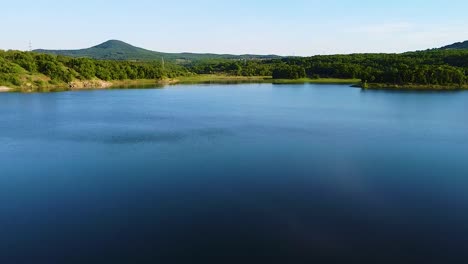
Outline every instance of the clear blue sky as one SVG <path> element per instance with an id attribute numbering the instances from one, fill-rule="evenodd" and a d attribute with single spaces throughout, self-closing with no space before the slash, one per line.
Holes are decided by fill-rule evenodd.
<path id="1" fill-rule="evenodd" d="M 153 50 L 171 52 L 207 52 L 241 54 L 245 53 L 294 55 L 304 55 L 367 52 L 398 52 L 431 48 L 468 39 L 468 0 L 441 1 L 437 0 L 394 0 L 390 1 L 350 0 L 289 0 L 285 1 L 265 0 L 196 0 L 176 0 L 164 1 L 136 0 L 130 1 L 79 0 L 7 1 L 1 3 L 0 49 L 28 49 L 28 41 L 32 41 L 33 48 L 62 49 L 86 48 L 109 39 L 119 39 L 138 46 Z"/>

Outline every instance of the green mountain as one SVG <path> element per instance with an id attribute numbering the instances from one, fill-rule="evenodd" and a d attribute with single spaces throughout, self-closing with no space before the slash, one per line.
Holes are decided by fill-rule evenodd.
<path id="1" fill-rule="evenodd" d="M 468 41 L 463 41 L 465 42 L 460 42 L 449 45 L 441 48 L 441 50 L 453 50 L 468 49 Z"/>
<path id="2" fill-rule="evenodd" d="M 126 60 L 143 61 L 160 60 L 163 58 L 167 60 L 177 61 L 182 63 L 185 62 L 208 59 L 266 59 L 277 58 L 280 56 L 272 55 L 240 55 L 218 54 L 208 54 L 186 53 L 166 53 L 153 51 L 133 46 L 127 43 L 117 40 L 110 40 L 93 47 L 85 49 L 73 50 L 48 50 L 42 49 L 34 50 L 34 52 L 40 53 L 60 55 L 74 57 L 85 57 L 104 60 Z"/>

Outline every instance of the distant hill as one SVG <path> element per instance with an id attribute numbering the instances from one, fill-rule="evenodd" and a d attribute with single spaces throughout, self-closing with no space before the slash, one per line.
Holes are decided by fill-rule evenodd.
<path id="1" fill-rule="evenodd" d="M 468 41 L 463 41 L 465 42 L 460 42 L 456 43 L 440 48 L 442 50 L 452 50 L 456 49 L 454 50 L 461 49 L 468 49 Z"/>
<path id="2" fill-rule="evenodd" d="M 85 57 L 106 60 L 131 60 L 142 61 L 161 60 L 161 58 L 168 60 L 183 62 L 187 62 L 206 59 L 266 59 L 277 58 L 280 56 L 272 55 L 240 55 L 218 54 L 208 54 L 186 53 L 166 53 L 153 51 L 133 46 L 122 41 L 116 40 L 110 40 L 93 47 L 85 49 L 73 50 L 52 50 L 38 49 L 33 51 L 39 53 L 61 55 L 75 57 Z"/>

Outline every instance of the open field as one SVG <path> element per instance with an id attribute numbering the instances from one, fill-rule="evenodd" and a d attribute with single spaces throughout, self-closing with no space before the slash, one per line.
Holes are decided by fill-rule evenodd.
<path id="1" fill-rule="evenodd" d="M 275 84 L 299 84 L 306 83 L 327 84 L 356 84 L 360 83 L 360 79 L 347 79 L 329 78 L 325 78 L 313 79 L 307 78 L 303 78 L 301 79 L 270 79 L 271 82 Z"/>
<path id="2" fill-rule="evenodd" d="M 173 79 L 171 84 L 186 84 L 209 83 L 233 83 L 252 82 L 256 83 L 257 82 L 261 83 L 269 80 L 272 76 L 234 76 L 218 74 L 199 74 L 201 75 L 184 76 Z"/>
<path id="3" fill-rule="evenodd" d="M 263 83 L 286 84 L 301 84 L 306 83 L 329 84 L 357 84 L 361 81 L 358 79 L 346 79 L 328 78 L 312 79 L 308 78 L 294 79 L 274 79 L 270 76 L 241 76 L 219 75 L 212 74 L 206 75 L 202 74 L 200 75 L 196 75 L 183 77 L 179 77 L 172 80 L 172 84 L 185 84 L 208 83 Z"/>

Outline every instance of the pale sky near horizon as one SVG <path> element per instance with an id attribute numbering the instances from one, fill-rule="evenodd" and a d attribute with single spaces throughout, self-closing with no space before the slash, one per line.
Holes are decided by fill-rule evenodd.
<path id="1" fill-rule="evenodd" d="M 111 39 L 118 39 L 143 48 L 165 52 L 208 52 L 212 53 L 300 55 L 331 54 L 371 52 L 400 52 L 433 48 L 468 39 L 468 0 L 441 1 L 437 0 L 409 0 L 375 1 L 329 0 L 325 1 L 307 0 L 270 1 L 264 0 L 240 0 L 232 1 L 199 0 L 195 1 L 183 0 L 160 1 L 141 0 L 125 1 L 83 0 L 79 1 L 61 0 L 14 1 L 0 0 L 2 15 L 0 49 L 12 49 L 27 50 L 30 40 L 34 49 L 71 49 L 86 48 Z"/>

